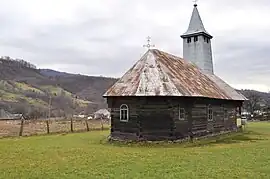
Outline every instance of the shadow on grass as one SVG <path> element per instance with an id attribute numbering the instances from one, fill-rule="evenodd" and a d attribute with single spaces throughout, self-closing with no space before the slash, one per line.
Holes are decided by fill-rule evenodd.
<path id="1" fill-rule="evenodd" d="M 268 139 L 262 136 L 265 135 L 257 132 L 251 131 L 246 130 L 246 131 L 227 134 L 219 135 L 221 136 L 209 137 L 204 139 L 200 139 L 196 140 L 183 142 L 181 143 L 170 141 L 149 142 L 119 142 L 115 141 L 113 142 L 109 142 L 105 139 L 99 142 L 104 145 L 109 145 L 117 147 L 135 147 L 166 148 L 184 147 L 183 148 L 195 147 L 210 146 L 226 144 L 234 144 L 244 142 L 255 142 L 263 140 L 267 140 Z"/>
<path id="2" fill-rule="evenodd" d="M 196 147 L 213 145 L 230 144 L 234 144 L 244 142 L 255 142 L 263 140 L 267 140 L 261 136 L 264 135 L 253 131 L 245 131 L 243 132 L 233 133 L 207 139 L 199 140 L 194 142 L 190 142 L 186 147 Z"/>

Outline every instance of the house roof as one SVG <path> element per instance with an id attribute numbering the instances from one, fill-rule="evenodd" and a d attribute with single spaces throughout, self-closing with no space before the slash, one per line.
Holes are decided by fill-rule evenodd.
<path id="1" fill-rule="evenodd" d="M 199 12 L 197 8 L 197 4 L 195 4 L 194 7 L 190 21 L 188 29 L 182 36 L 182 37 L 191 35 L 203 33 L 211 38 L 213 37 L 205 30 L 205 29 L 201 18 Z"/>
<path id="2" fill-rule="evenodd" d="M 2 109 L 0 109 L 0 119 L 21 119 L 23 116 L 23 114 L 12 114 Z"/>
<path id="3" fill-rule="evenodd" d="M 110 88 L 107 91 L 103 96 L 105 97 L 112 96 L 180 96 L 199 97 L 203 97 L 232 100 L 247 100 L 244 96 L 236 91 L 218 77 L 213 74 L 205 74 L 195 65 L 181 58 L 156 49 L 149 49 L 135 65 L 130 69 Z"/>
<path id="4" fill-rule="evenodd" d="M 110 114 L 110 112 L 106 109 L 100 109 L 93 114 Z"/>

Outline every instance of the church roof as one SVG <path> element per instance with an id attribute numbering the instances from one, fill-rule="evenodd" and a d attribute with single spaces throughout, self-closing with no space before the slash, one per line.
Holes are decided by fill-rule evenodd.
<path id="1" fill-rule="evenodd" d="M 211 38 L 213 37 L 205 30 L 205 29 L 201 18 L 197 8 L 197 4 L 195 4 L 194 7 L 190 21 L 188 29 L 182 36 L 182 37 L 191 35 L 203 33 L 207 35 Z"/>
<path id="2" fill-rule="evenodd" d="M 141 59 L 118 80 L 104 95 L 104 97 L 111 96 L 180 96 L 203 97 L 232 100 L 245 100 L 247 99 L 219 78 L 213 74 L 205 74 L 195 65 L 181 58 L 156 49 L 150 49 L 143 55 Z"/>

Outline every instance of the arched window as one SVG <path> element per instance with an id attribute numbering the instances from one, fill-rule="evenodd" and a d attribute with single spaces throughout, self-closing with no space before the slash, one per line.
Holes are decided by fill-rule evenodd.
<path id="1" fill-rule="evenodd" d="M 129 117 L 129 113 L 128 106 L 126 104 L 122 104 L 120 107 L 120 121 L 124 122 L 128 122 Z"/>
<path id="2" fill-rule="evenodd" d="M 187 43 L 191 43 L 191 37 L 188 37 L 187 39 Z"/>
<path id="3" fill-rule="evenodd" d="M 213 110 L 211 105 L 209 105 L 208 108 L 208 114 L 207 112 L 208 116 L 208 121 L 213 121 Z"/>

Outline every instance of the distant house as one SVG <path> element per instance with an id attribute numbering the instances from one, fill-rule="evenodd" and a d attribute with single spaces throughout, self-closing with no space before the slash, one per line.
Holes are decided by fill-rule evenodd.
<path id="1" fill-rule="evenodd" d="M 197 6 L 195 3 L 188 31 L 182 35 L 184 45 L 184 59 L 157 49 L 150 49 L 103 95 L 107 100 L 108 107 L 111 109 L 111 138 L 126 140 L 175 140 L 191 137 L 205 136 L 211 134 L 216 134 L 225 131 L 229 132 L 237 129 L 237 116 L 241 116 L 241 107 L 246 98 L 214 74 L 213 67 L 211 45 L 212 36 L 206 31 L 204 27 L 198 12 Z"/>
<path id="2" fill-rule="evenodd" d="M 22 114 L 12 114 L 2 109 L 0 111 L 0 120 L 18 120 L 25 119 L 24 115 Z"/>
<path id="3" fill-rule="evenodd" d="M 103 118 L 110 119 L 110 112 L 106 109 L 101 109 L 97 111 L 94 113 L 94 119 L 99 119 Z"/>
<path id="4" fill-rule="evenodd" d="M 78 115 L 73 115 L 74 118 L 87 118 L 87 115 L 80 114 Z"/>

